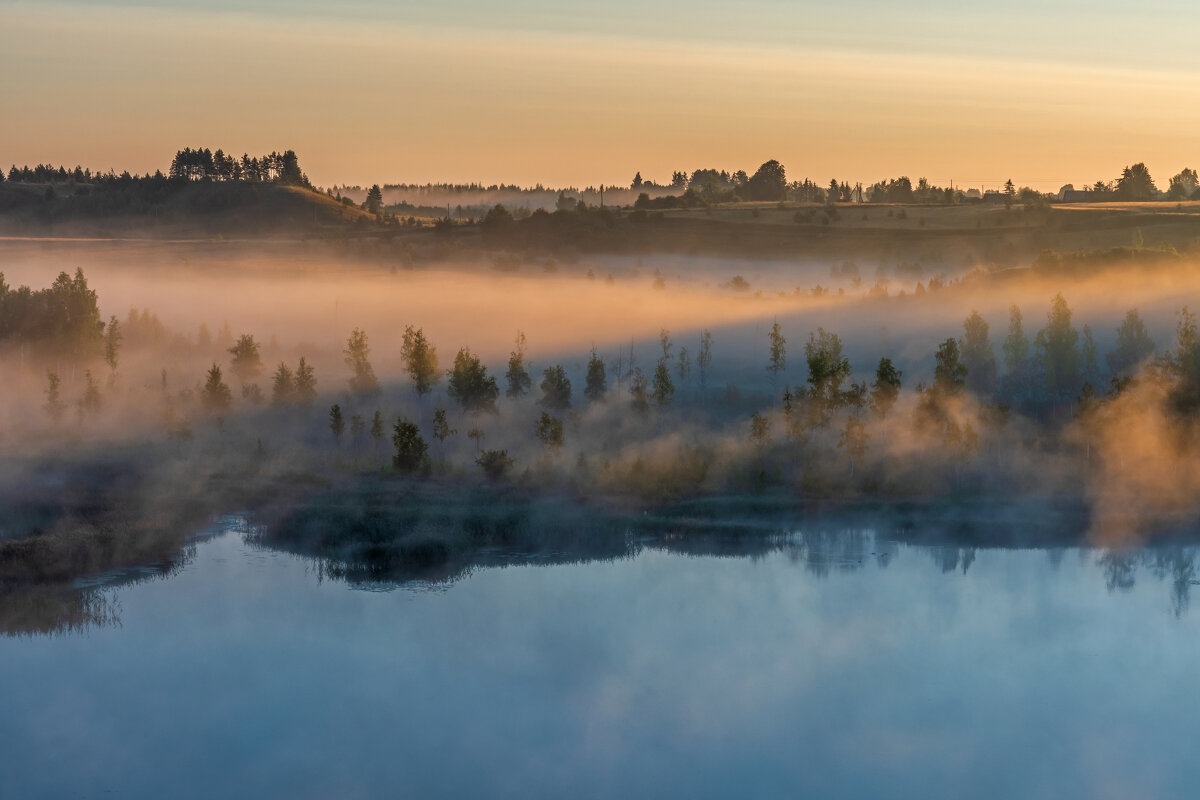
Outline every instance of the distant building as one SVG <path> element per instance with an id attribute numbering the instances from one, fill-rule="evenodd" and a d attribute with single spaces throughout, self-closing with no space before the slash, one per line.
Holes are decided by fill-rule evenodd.
<path id="1" fill-rule="evenodd" d="M 1091 202 L 1095 194 L 1090 191 L 1074 189 L 1065 189 L 1062 193 L 1061 202 L 1066 203 L 1072 203 Z"/>
<path id="2" fill-rule="evenodd" d="M 1003 192 L 994 190 L 989 190 L 984 192 L 983 197 L 983 202 L 988 203 L 1005 203 L 1007 199 L 1007 195 Z"/>

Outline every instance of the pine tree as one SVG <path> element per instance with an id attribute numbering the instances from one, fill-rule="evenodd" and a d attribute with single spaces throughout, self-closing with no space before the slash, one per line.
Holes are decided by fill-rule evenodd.
<path id="1" fill-rule="evenodd" d="M 819 327 L 816 333 L 811 333 L 804 349 L 809 373 L 808 380 L 809 386 L 810 410 L 814 423 L 824 424 L 829 421 L 833 410 L 843 405 L 846 393 L 840 388 L 852 372 L 847 358 L 843 356 L 843 349 L 840 337 Z"/>
<path id="2" fill-rule="evenodd" d="M 420 469 L 424 463 L 429 447 L 423 438 L 417 425 L 402 418 L 398 418 L 393 429 L 393 443 L 395 451 L 393 457 L 393 466 L 400 472 L 410 473 Z"/>
<path id="3" fill-rule="evenodd" d="M 711 347 L 712 339 L 711 333 L 707 328 L 701 331 L 699 351 L 696 362 L 699 370 L 700 389 L 702 398 L 707 386 L 707 382 L 708 372 L 712 359 Z"/>
<path id="4" fill-rule="evenodd" d="M 367 193 L 364 205 L 366 210 L 373 214 L 379 214 L 383 204 L 382 192 L 378 184 L 373 184 Z"/>
<path id="5" fill-rule="evenodd" d="M 1071 324 L 1072 313 L 1063 295 L 1059 293 L 1052 299 L 1046 327 L 1037 333 L 1035 343 L 1038 359 L 1044 370 L 1045 386 L 1049 397 L 1054 404 L 1074 398 L 1078 393 L 1080 386 L 1080 354 L 1077 346 L 1079 335 Z"/>
<path id="6" fill-rule="evenodd" d="M 110 368 L 111 372 L 115 373 L 118 364 L 119 352 L 123 336 L 121 332 L 117 318 L 112 315 L 105 331 L 105 362 Z"/>
<path id="7" fill-rule="evenodd" d="M 426 338 L 422 329 L 415 329 L 410 325 L 405 328 L 401 353 L 407 372 L 412 380 L 419 399 L 431 391 L 439 376 L 436 348 Z"/>
<path id="8" fill-rule="evenodd" d="M 786 367 L 786 340 L 781 332 L 781 325 L 775 320 L 769 333 L 769 360 L 766 368 L 771 374 L 772 396 L 776 395 L 778 376 Z"/>
<path id="9" fill-rule="evenodd" d="M 1019 307 L 1014 304 L 1010 308 L 1010 320 L 1008 334 L 1002 346 L 1006 371 L 1004 382 L 1006 394 L 1019 402 L 1023 401 L 1028 396 L 1028 362 L 1030 343 L 1023 329 L 1023 318 Z"/>
<path id="10" fill-rule="evenodd" d="M 662 360 L 666 361 L 671 358 L 671 352 L 673 345 L 670 339 L 670 331 L 664 328 L 660 330 L 660 344 L 662 351 Z"/>
<path id="11" fill-rule="evenodd" d="M 966 366 L 960 361 L 960 352 L 957 340 L 949 338 L 939 346 L 935 355 L 934 387 L 947 395 L 954 395 L 960 393 L 965 387 L 965 383 L 968 373 Z"/>
<path id="12" fill-rule="evenodd" d="M 457 430 L 451 427 L 448 422 L 446 411 L 439 408 L 434 411 L 432 428 L 434 438 L 438 440 L 440 447 L 444 447 L 444 443 L 447 438 L 456 434 Z"/>
<path id="13" fill-rule="evenodd" d="M 671 372 L 665 356 L 657 362 L 653 378 L 653 387 L 651 395 L 655 405 L 661 410 L 670 406 L 673 401 L 675 390 L 671 377 Z"/>
<path id="14" fill-rule="evenodd" d="M 1152 355 L 1156 345 L 1149 334 L 1136 308 L 1127 312 L 1124 320 L 1117 330 L 1116 346 L 1113 352 L 1107 354 L 1106 359 L 1109 367 L 1115 377 L 1124 377 L 1132 374 L 1136 367 Z"/>
<path id="15" fill-rule="evenodd" d="M 341 408 L 339 404 L 335 404 L 330 408 L 329 417 L 329 427 L 336 443 L 340 444 L 343 435 L 345 430 L 345 424 Z"/>
<path id="16" fill-rule="evenodd" d="M 370 349 L 367 337 L 364 331 L 354 328 L 343 352 L 344 356 L 344 363 L 352 370 L 352 375 L 349 381 L 350 388 L 353 393 L 363 396 L 376 395 L 380 390 L 380 386 L 369 360 Z"/>
<path id="17" fill-rule="evenodd" d="M 989 338 L 989 327 L 987 323 L 977 311 L 973 310 L 964 323 L 964 337 L 960 343 L 962 361 L 967 370 L 966 389 L 983 397 L 989 395 L 994 391 L 996 382 L 996 365 L 995 356 Z"/>
<path id="18" fill-rule="evenodd" d="M 587 369 L 586 382 L 584 394 L 589 401 L 596 402 L 603 400 L 607 390 L 606 370 L 604 362 L 598 355 L 593 345 Z"/>
<path id="19" fill-rule="evenodd" d="M 301 356 L 294 378 L 294 395 L 297 402 L 306 405 L 310 405 L 316 396 L 316 385 L 315 372 L 312 366 L 308 364 L 305 358 Z"/>
<path id="20" fill-rule="evenodd" d="M 47 401 L 44 407 L 45 410 L 55 424 L 61 421 L 63 415 L 66 407 L 61 399 L 60 390 L 61 381 L 57 372 L 51 371 L 47 371 L 48 385 L 46 392 Z"/>
<path id="21" fill-rule="evenodd" d="M 549 409 L 559 411 L 571 409 L 571 384 L 561 365 L 555 365 L 545 369 L 543 373 L 543 379 L 539 387 L 543 394 L 542 398 L 538 401 L 540 405 Z"/>
<path id="22" fill-rule="evenodd" d="M 516 336 L 515 349 L 511 352 L 505 377 L 507 382 L 506 397 L 523 397 L 530 389 L 532 385 L 532 379 L 526 368 L 525 361 L 526 339 L 525 335 L 522 331 L 518 331 Z"/>
<path id="23" fill-rule="evenodd" d="M 500 392 L 494 378 L 490 377 L 480 359 L 467 348 L 462 348 L 456 356 L 453 369 L 449 373 L 447 393 L 459 403 L 463 411 L 475 413 L 487 411 L 496 414 L 495 402 Z"/>
<path id="24" fill-rule="evenodd" d="M 895 403 L 898 398 L 901 387 L 902 372 L 895 368 L 890 358 L 881 358 L 876 371 L 876 378 L 872 386 L 870 401 L 872 409 L 881 417 L 885 416 Z"/>
<path id="25" fill-rule="evenodd" d="M 686 346 L 681 346 L 679 352 L 676 371 L 679 379 L 681 388 L 685 390 L 691 371 L 691 364 L 689 352 Z"/>
<path id="26" fill-rule="evenodd" d="M 227 350 L 233 357 L 231 361 L 231 369 L 240 383 L 246 384 L 261 373 L 263 367 L 260 352 L 260 346 L 251 334 L 242 334 L 234 345 Z"/>
<path id="27" fill-rule="evenodd" d="M 280 362 L 272 380 L 272 406 L 280 407 L 290 404 L 295 398 L 296 390 L 293 372 L 284 362 Z"/>
<path id="28" fill-rule="evenodd" d="M 649 411 L 649 400 L 647 380 L 643 372 L 640 367 L 635 367 L 630 374 L 630 385 L 631 407 L 636 413 L 643 414 Z"/>
<path id="29" fill-rule="evenodd" d="M 379 409 L 374 412 L 370 430 L 370 435 L 375 445 L 377 451 L 380 444 L 383 440 L 385 431 L 383 417 Z"/>
<path id="30" fill-rule="evenodd" d="M 229 409 L 232 404 L 232 394 L 228 385 L 223 382 L 221 369 L 214 363 L 208 372 L 206 382 L 201 393 L 201 402 L 204 409 L 211 413 L 220 413 Z"/>
<path id="31" fill-rule="evenodd" d="M 562 447 L 564 440 L 563 423 L 561 419 L 552 416 L 543 411 L 535 424 L 535 432 L 539 441 L 550 450 L 556 450 Z"/>
<path id="32" fill-rule="evenodd" d="M 1099 379 L 1099 373 L 1097 349 L 1090 327 L 1085 324 L 1082 329 L 1081 356 L 1082 365 L 1081 378 L 1084 383 L 1094 389 Z"/>
<path id="33" fill-rule="evenodd" d="M 1197 321 L 1197 316 L 1185 305 L 1178 313 L 1179 320 L 1176 329 L 1176 347 L 1162 360 L 1168 375 L 1175 379 L 1175 383 L 1169 394 L 1171 405 L 1178 414 L 1189 417 L 1193 415 L 1200 406 L 1200 328 Z"/>
<path id="34" fill-rule="evenodd" d="M 81 415 L 85 413 L 93 414 L 99 411 L 103 403 L 99 388 L 94 379 L 89 368 L 84 374 L 85 384 L 85 390 L 79 401 L 79 407 Z"/>

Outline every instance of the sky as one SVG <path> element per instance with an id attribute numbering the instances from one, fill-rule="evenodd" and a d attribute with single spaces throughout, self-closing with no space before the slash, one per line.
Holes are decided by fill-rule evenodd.
<path id="1" fill-rule="evenodd" d="M 0 164 L 59 163 L 138 172 L 166 169 L 175 150 L 188 146 L 255 154 L 294 148 L 311 180 L 320 185 L 446 181 L 565 186 L 628 184 L 635 172 L 666 183 L 674 171 L 710 167 L 749 171 L 772 157 L 785 164 L 789 178 L 872 182 L 901 175 L 965 187 L 994 188 L 1008 179 L 1043 190 L 1113 179 L 1125 165 L 1144 160 L 1162 188 L 1182 167 L 1200 165 L 1200 50 L 1195 45 L 1200 3 L 1160 0 L 1143 8 L 1112 0 L 908 0 L 750 0 L 743 2 L 623 0 L 589 3 L 542 0 L 412 2 L 283 0 L 78 0 L 71 2 L 0 2 Z"/>

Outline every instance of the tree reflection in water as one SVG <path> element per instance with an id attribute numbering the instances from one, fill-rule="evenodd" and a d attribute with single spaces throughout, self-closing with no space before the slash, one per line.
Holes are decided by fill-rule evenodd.
<path id="1" fill-rule="evenodd" d="M 661 520 L 635 525 L 547 526 L 547 518 L 541 516 L 533 526 L 519 525 L 520 534 L 503 546 L 480 547 L 445 559 L 371 563 L 370 550 L 338 550 L 357 554 L 354 560 L 339 559 L 269 536 L 266 527 L 250 525 L 245 517 L 231 516 L 196 537 L 234 533 L 254 548 L 286 551 L 313 564 L 318 580 L 339 580 L 358 588 L 387 590 L 409 586 L 449 586 L 479 570 L 499 566 L 541 566 L 606 562 L 635 558 L 649 550 L 689 556 L 757 559 L 779 554 L 821 581 L 840 573 L 856 572 L 873 565 L 881 571 L 905 552 L 923 553 L 942 576 L 967 575 L 981 550 L 1001 552 L 1015 548 L 952 543 L 943 533 L 854 519 L 840 524 L 830 520 L 791 527 L 774 520 L 764 524 L 703 520 Z M 145 581 L 170 578 L 194 560 L 194 543 L 175 561 L 111 573 L 68 584 L 0 585 L 0 634 L 11 636 L 74 635 L 90 629 L 120 625 L 119 590 Z M 1131 593 L 1141 567 L 1169 587 L 1171 614 L 1180 619 L 1189 611 L 1191 586 L 1196 582 L 1196 547 L 1177 544 L 1133 548 L 1077 549 L 1082 562 L 1096 565 L 1109 593 Z M 1069 548 L 1059 545 L 1045 548 L 1050 577 L 1057 573 Z"/>

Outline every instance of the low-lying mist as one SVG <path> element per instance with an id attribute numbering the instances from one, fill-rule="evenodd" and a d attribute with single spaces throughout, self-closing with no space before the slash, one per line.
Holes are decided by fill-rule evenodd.
<path id="1" fill-rule="evenodd" d="M 975 503 L 964 519 L 1009 519 L 1017 527 L 1026 513 L 1078 514 L 1092 542 L 1127 543 L 1191 525 L 1200 475 L 1191 465 L 1195 427 L 1177 399 L 1191 377 L 1179 308 L 1200 305 L 1194 265 L 1127 266 L 1067 275 L 1028 270 L 974 271 L 936 283 L 841 292 L 771 291 L 714 283 L 711 258 L 691 274 L 686 259 L 617 258 L 513 271 L 471 261 L 400 268 L 370 260 L 330 259 L 292 248 L 157 243 L 143 247 L 22 246 L 3 262 L 7 284 L 40 290 L 60 272 L 83 268 L 107 333 L 115 317 L 121 334 L 108 364 L 101 334 L 89 356 L 49 346 L 23 334 L 7 337 L 0 355 L 6 385 L 0 400 L 0 478 L 5 498 L 31 497 L 0 535 L 12 540 L 41 535 L 45 557 L 60 558 L 82 530 L 101 554 L 78 559 L 87 568 L 148 552 L 157 532 L 179 523 L 174 507 L 202 514 L 323 494 L 354 498 L 354 481 L 368 474 L 469 486 L 497 483 L 518 492 L 549 492 L 628 509 L 674 503 L 698 496 L 774 495 L 794 502 Z M 1154 351 L 1120 372 L 1106 365 L 1127 313 L 1137 308 Z M 418 330 L 437 351 L 426 390 L 417 392 L 403 340 Z M 302 357 L 316 374 L 315 396 L 302 402 L 279 391 L 281 362 L 292 382 Z M 1020 307 L 1026 353 L 1017 372 L 1007 362 L 1012 306 Z M 367 335 L 361 355 L 378 387 L 363 382 L 348 353 L 354 329 Z M 963 329 L 974 311 L 991 361 L 991 382 L 979 389 L 979 329 Z M 141 518 L 145 546 L 123 548 L 117 529 Z M 231 351 L 249 336 L 258 361 L 241 373 Z M 401 433 L 425 448 L 401 469 Z M 518 349 L 528 385 L 512 392 L 512 357 Z M 882 358 L 896 370 L 894 398 L 885 396 Z M 1055 384 L 1059 357 L 1073 359 L 1068 383 Z M 224 383 L 229 400 L 214 403 L 212 387 Z M 790 265 L 772 261 L 771 273 L 783 281 Z M 797 262 L 796 276 L 809 275 L 815 265 Z"/>

